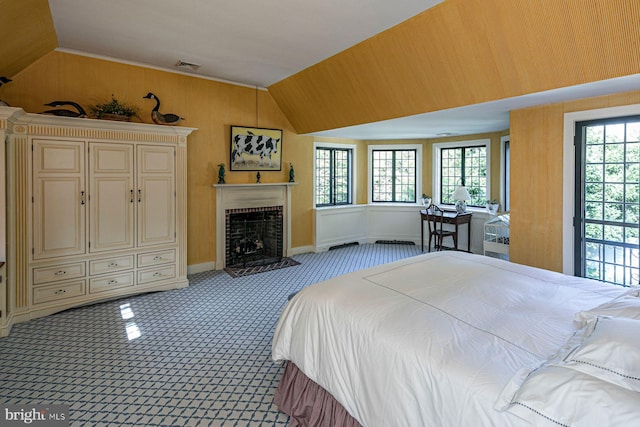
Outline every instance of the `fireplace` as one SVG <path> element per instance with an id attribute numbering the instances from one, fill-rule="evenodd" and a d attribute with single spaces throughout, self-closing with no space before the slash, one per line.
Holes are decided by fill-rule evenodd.
<path id="1" fill-rule="evenodd" d="M 226 259 L 224 264 L 228 267 L 244 267 L 268 264 L 278 262 L 282 259 L 283 247 L 283 206 L 278 206 L 232 209 L 225 210 Z"/>
<path id="2" fill-rule="evenodd" d="M 276 246 L 277 253 L 276 257 L 288 257 L 291 253 L 291 189 L 297 183 L 262 183 L 260 184 L 212 184 L 216 191 L 216 256 L 215 269 L 223 269 L 232 261 L 229 250 L 227 235 L 229 231 L 228 215 L 232 213 L 247 213 L 252 214 L 260 211 L 278 209 L 277 215 L 282 222 L 279 233 L 280 244 Z M 251 221 L 262 221 L 262 216 L 256 217 L 248 217 L 247 222 L 249 227 Z M 252 256 L 245 256 L 245 262 L 251 262 Z M 274 213 L 267 213 L 265 217 L 269 218 Z"/>

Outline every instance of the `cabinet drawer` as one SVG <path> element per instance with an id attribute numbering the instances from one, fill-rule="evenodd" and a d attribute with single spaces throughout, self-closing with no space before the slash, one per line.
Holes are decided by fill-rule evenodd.
<path id="1" fill-rule="evenodd" d="M 116 272 L 131 269 L 133 268 L 134 260 L 134 255 L 126 256 L 90 261 L 89 264 L 89 274 L 93 275 Z"/>
<path id="2" fill-rule="evenodd" d="M 176 252 L 174 248 L 169 250 L 161 251 L 149 253 L 138 254 L 138 267 L 145 267 L 162 264 L 175 262 L 176 258 Z"/>
<path id="3" fill-rule="evenodd" d="M 171 265 L 169 266 L 161 267 L 153 269 L 138 271 L 138 279 L 137 284 L 142 285 L 157 281 L 167 280 L 168 279 L 175 278 L 176 274 L 176 265 Z"/>
<path id="4" fill-rule="evenodd" d="M 93 278 L 89 280 L 89 293 L 94 293 L 118 289 L 126 287 L 130 287 L 134 285 L 134 276 L 133 272 L 129 272 L 120 274 L 97 278 Z"/>
<path id="5" fill-rule="evenodd" d="M 43 286 L 33 287 L 33 303 L 38 304 L 80 296 L 85 295 L 85 280 L 78 280 L 80 281 L 75 281 Z"/>
<path id="6" fill-rule="evenodd" d="M 79 263 L 74 263 L 58 265 L 46 267 L 38 267 L 33 269 L 33 284 L 39 284 L 49 282 L 85 277 L 85 262 L 77 262 Z"/>

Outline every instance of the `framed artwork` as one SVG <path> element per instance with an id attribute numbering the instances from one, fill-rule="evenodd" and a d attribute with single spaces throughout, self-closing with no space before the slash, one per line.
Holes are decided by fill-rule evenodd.
<path id="1" fill-rule="evenodd" d="M 257 128 L 238 126 L 231 126 L 231 132 L 230 151 L 231 155 L 230 164 L 230 171 L 280 171 L 282 166 L 282 130 L 278 129 Z"/>

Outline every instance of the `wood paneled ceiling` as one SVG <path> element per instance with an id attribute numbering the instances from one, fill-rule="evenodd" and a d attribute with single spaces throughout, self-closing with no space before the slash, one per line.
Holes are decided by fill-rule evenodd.
<path id="1" fill-rule="evenodd" d="M 58 47 L 56 34 L 47 0 L 0 0 L 0 76 L 13 76 L 46 54 Z"/>
<path id="2" fill-rule="evenodd" d="M 272 94 L 298 132 L 308 133 L 479 104 L 584 84 L 640 74 L 640 3 L 636 0 L 448 0 L 439 5 L 326 60 L 269 87 Z M 638 89 L 634 81 L 626 90 Z"/>

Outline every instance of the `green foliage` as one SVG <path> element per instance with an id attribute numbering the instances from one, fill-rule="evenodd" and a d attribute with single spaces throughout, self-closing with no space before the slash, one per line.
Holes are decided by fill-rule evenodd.
<path id="1" fill-rule="evenodd" d="M 125 116 L 130 118 L 137 115 L 140 109 L 136 106 L 126 104 L 119 101 L 112 95 L 111 100 L 108 102 L 89 106 L 90 111 L 95 118 L 99 118 L 105 114 L 113 114 L 118 115 Z"/>

